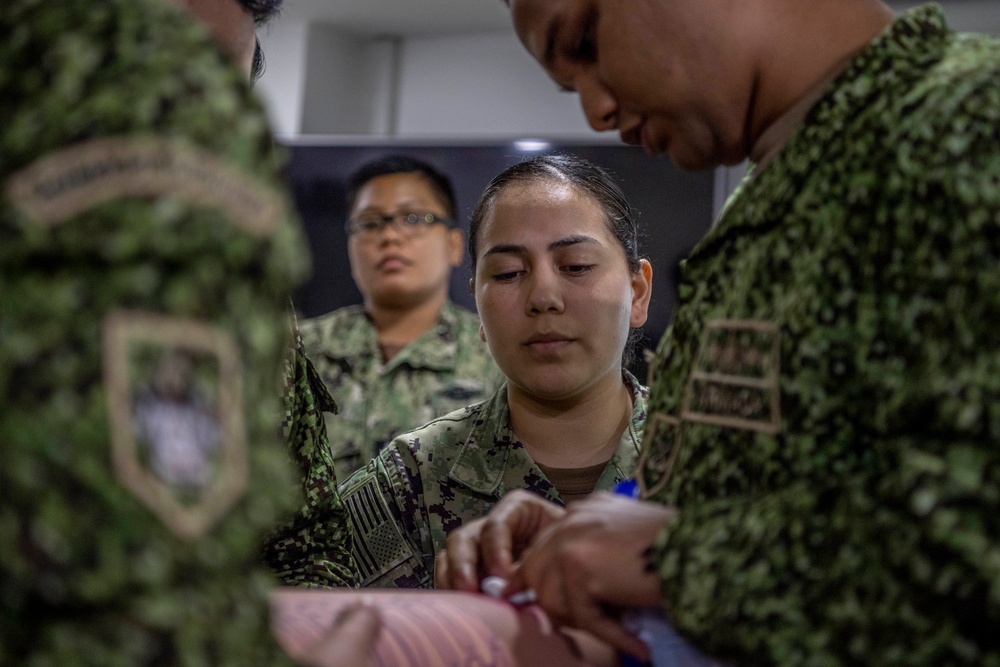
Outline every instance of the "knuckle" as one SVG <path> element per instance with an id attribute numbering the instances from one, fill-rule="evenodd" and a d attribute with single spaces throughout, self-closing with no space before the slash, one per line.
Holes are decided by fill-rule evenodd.
<path id="1" fill-rule="evenodd" d="M 566 573 L 567 578 L 578 579 L 579 575 L 582 571 L 584 564 L 583 560 L 580 555 L 575 549 L 569 548 L 563 548 L 560 554 L 560 564 Z"/>
<path id="2" fill-rule="evenodd" d="M 460 529 L 447 535 L 445 539 L 445 547 L 438 552 L 439 557 L 449 549 L 453 549 L 463 540 L 462 530 Z"/>
<path id="3" fill-rule="evenodd" d="M 494 533 L 506 530 L 506 524 L 502 517 L 494 516 L 490 516 L 486 518 L 481 526 L 481 533 L 485 534 L 490 533 Z"/>

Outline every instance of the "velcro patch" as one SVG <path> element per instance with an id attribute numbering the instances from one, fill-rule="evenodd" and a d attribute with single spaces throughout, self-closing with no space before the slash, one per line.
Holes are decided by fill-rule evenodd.
<path id="1" fill-rule="evenodd" d="M 120 482 L 182 539 L 194 539 L 207 533 L 245 493 L 248 482 L 248 466 L 243 414 L 242 369 L 236 341 L 229 333 L 204 322 L 147 312 L 119 310 L 106 315 L 103 326 L 105 390 L 110 424 L 113 469 Z"/>
<path id="2" fill-rule="evenodd" d="M 414 558 L 413 552 L 392 516 L 375 477 L 371 478 L 344 493 L 342 499 L 348 509 L 355 533 L 354 546 L 354 555 L 359 571 L 360 586 L 367 586 L 386 575 L 402 563 Z"/>
<path id="3" fill-rule="evenodd" d="M 772 322 L 750 320 L 714 320 L 706 323 L 698 352 L 685 392 L 681 417 L 683 421 L 708 424 L 727 428 L 757 431 L 773 435 L 779 432 L 781 419 L 779 377 L 780 369 L 780 329 Z"/>
<path id="4" fill-rule="evenodd" d="M 640 495 L 641 499 L 647 499 L 659 493 L 668 483 L 683 443 L 683 433 L 678 419 L 661 413 L 655 413 L 647 421 L 642 447 L 637 466 Z"/>
<path id="5" fill-rule="evenodd" d="M 149 136 L 145 137 L 106 137 L 91 140 L 42 157 L 10 177 L 5 184 L 4 195 L 23 213 L 45 227 L 53 227 L 99 205 L 125 197 L 151 197 L 171 195 L 193 204 L 218 210 L 233 224 L 256 236 L 265 237 L 272 233 L 284 217 L 284 202 L 272 188 L 226 162 L 213 152 L 175 140 Z"/>

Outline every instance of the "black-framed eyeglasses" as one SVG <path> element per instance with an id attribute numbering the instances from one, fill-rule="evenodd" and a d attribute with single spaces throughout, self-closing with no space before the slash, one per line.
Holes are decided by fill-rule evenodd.
<path id="1" fill-rule="evenodd" d="M 403 236 L 412 237 L 422 235 L 432 224 L 442 224 L 449 228 L 453 225 L 452 221 L 428 212 L 429 213 L 402 213 L 394 214 L 366 213 L 350 219 L 345 223 L 345 230 L 348 235 L 356 235 L 363 239 L 376 238 L 383 228 L 396 221 L 400 222 L 397 228 Z"/>

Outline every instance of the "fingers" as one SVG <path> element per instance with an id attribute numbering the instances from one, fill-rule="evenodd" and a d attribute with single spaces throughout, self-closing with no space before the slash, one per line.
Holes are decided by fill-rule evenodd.
<path id="1" fill-rule="evenodd" d="M 481 536 L 481 551 L 486 572 L 493 575 L 507 577 L 511 575 L 513 562 L 523 551 L 534 543 L 548 526 L 565 516 L 566 509 L 529 492 L 522 490 L 515 490 L 505 496 L 485 518 Z"/>
<path id="2" fill-rule="evenodd" d="M 637 636 L 626 630 L 619 620 L 598 611 L 578 619 L 574 626 L 589 633 L 613 646 L 617 651 L 629 654 L 644 662 L 650 660 L 650 653 L 648 645 Z"/>
<path id="3" fill-rule="evenodd" d="M 299 661 L 304 667 L 349 667 L 362 666 L 370 664 L 375 644 L 381 631 L 381 620 L 375 608 L 359 602 L 346 607 L 338 616 L 332 627 L 315 643 L 309 649 Z"/>
<path id="4" fill-rule="evenodd" d="M 616 614 L 612 615 L 608 607 L 601 602 L 601 596 L 595 594 L 592 584 L 592 580 L 584 570 L 574 568 L 569 570 L 565 579 L 564 593 L 567 607 L 567 624 L 585 631 L 614 646 L 616 650 L 627 653 L 643 661 L 650 660 L 649 649 L 646 643 L 625 628 Z"/>
<path id="5" fill-rule="evenodd" d="M 435 584 L 436 588 L 452 589 L 470 592 L 477 591 L 479 586 L 480 542 L 480 535 L 484 522 L 484 518 L 467 523 L 447 536 L 445 549 L 441 550 L 435 557 L 434 570 Z"/>
<path id="6" fill-rule="evenodd" d="M 538 603 L 557 625 L 575 627 L 613 646 L 616 650 L 628 653 L 644 661 L 649 659 L 649 650 L 647 645 L 623 626 L 614 611 L 604 603 L 608 596 L 602 593 L 601 567 L 598 561 L 600 549 L 595 547 L 582 550 L 578 544 L 564 541 L 567 525 L 563 523 L 551 526 L 540 534 L 534 546 L 526 552 L 522 564 L 514 570 L 508 590 L 517 590 L 530 587 L 535 591 Z"/>
<path id="7" fill-rule="evenodd" d="M 643 642 L 626 630 L 618 619 L 615 609 L 660 606 L 663 602 L 657 574 L 648 570 L 643 554 L 673 515 L 673 509 L 610 496 L 599 496 L 573 505 L 563 520 L 551 524 L 539 533 L 531 546 L 525 551 L 510 581 L 509 590 L 534 589 L 539 604 L 557 623 L 576 627 L 612 644 L 618 649 L 644 659 L 648 650 Z"/>
<path id="8" fill-rule="evenodd" d="M 488 574 L 507 578 L 511 575 L 514 560 L 525 547 L 532 543 L 539 531 L 566 513 L 564 509 L 529 492 L 518 490 L 506 495 L 487 516 L 464 525 L 447 536 L 445 549 L 435 557 L 435 583 L 436 587 L 470 591 L 478 590 L 480 579 Z"/>
<path id="9" fill-rule="evenodd" d="M 447 549 L 440 549 L 435 556 L 434 565 L 434 587 L 440 589 L 451 589 L 456 588 L 452 581 L 448 566 Z"/>
<path id="10" fill-rule="evenodd" d="M 491 513 L 484 522 L 480 537 L 480 552 L 483 564 L 483 570 L 486 574 L 506 578 L 510 576 L 515 555 L 514 550 L 514 538 L 511 532 L 517 528 L 507 523 L 508 514 L 504 513 L 495 516 Z"/>
<path id="11" fill-rule="evenodd" d="M 560 524 L 554 521 L 538 533 L 532 545 L 525 550 L 520 561 L 513 569 L 509 577 L 507 589 L 508 593 L 530 589 L 534 591 L 536 601 L 557 623 L 565 623 L 568 619 L 567 613 L 568 601 L 564 595 L 563 555 L 559 542 L 552 537 L 558 534 Z"/>

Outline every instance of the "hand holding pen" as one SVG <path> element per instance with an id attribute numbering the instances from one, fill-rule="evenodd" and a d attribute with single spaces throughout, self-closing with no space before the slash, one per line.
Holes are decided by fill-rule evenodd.
<path id="1" fill-rule="evenodd" d="M 565 515 L 566 509 L 523 490 L 515 490 L 503 497 L 487 516 L 463 525 L 448 535 L 445 549 L 438 553 L 435 562 L 435 584 L 437 588 L 446 588 L 472 592 L 480 590 L 481 579 L 491 575 L 508 579 L 513 572 L 514 563 L 531 544 L 542 530 Z"/>
<path id="2" fill-rule="evenodd" d="M 478 590 L 481 573 L 503 577 L 509 581 L 503 595 L 508 597 L 532 589 L 539 605 L 557 622 L 582 629 L 637 657 L 648 658 L 647 646 L 623 627 L 613 608 L 662 606 L 658 574 L 647 570 L 644 553 L 674 513 L 670 508 L 601 492 L 563 509 L 524 491 L 506 496 L 479 525 L 462 527 L 450 536 L 445 554 L 439 556 L 439 586 L 459 583 L 463 590 Z"/>

